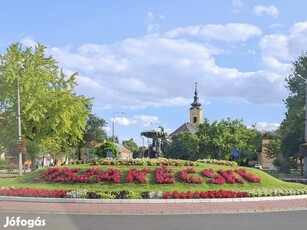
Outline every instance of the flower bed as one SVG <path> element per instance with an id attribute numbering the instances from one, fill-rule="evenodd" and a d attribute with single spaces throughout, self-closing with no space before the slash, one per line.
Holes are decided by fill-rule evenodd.
<path id="1" fill-rule="evenodd" d="M 291 182 L 298 183 L 307 184 L 307 179 L 303 178 L 282 178 L 280 179 L 286 182 Z"/>
<path id="2" fill-rule="evenodd" d="M 159 184 L 174 184 L 175 182 L 172 170 L 167 168 L 164 166 L 161 168 L 157 168 L 155 174 L 156 182 Z"/>
<path id="3" fill-rule="evenodd" d="M 216 174 L 214 173 L 212 168 L 208 168 L 210 169 L 204 169 L 202 172 L 203 175 L 209 178 L 210 178 L 210 182 L 213 184 L 217 184 L 221 185 L 225 183 L 225 178 L 218 174 Z"/>
<path id="4" fill-rule="evenodd" d="M 183 162 L 178 160 L 162 158 L 153 159 L 145 158 L 139 159 L 141 158 L 135 158 L 137 159 L 117 160 L 102 159 L 98 160 L 81 160 L 70 162 L 71 165 L 89 164 L 90 166 L 101 165 L 123 165 L 130 166 L 128 165 L 141 166 L 190 166 L 194 166 L 198 165 L 197 163 L 190 161 Z"/>
<path id="5" fill-rule="evenodd" d="M 50 168 L 33 179 L 36 181 L 38 181 L 42 179 L 46 181 L 62 182 L 79 183 L 87 183 L 91 182 L 98 183 L 102 181 L 112 181 L 115 183 L 119 183 L 120 181 L 120 171 L 117 169 L 108 169 L 104 171 L 103 171 L 99 168 L 88 168 L 83 175 L 80 168 L 76 168 L 72 169 L 68 168 Z"/>
<path id="6" fill-rule="evenodd" d="M 210 164 L 213 164 L 227 166 L 238 166 L 237 162 L 231 161 L 220 160 L 212 159 L 200 159 L 196 161 L 198 162 Z"/>
<path id="7" fill-rule="evenodd" d="M 226 182 L 231 183 L 229 184 L 241 183 L 239 184 L 244 184 L 244 182 L 241 178 L 235 177 L 232 170 L 218 170 L 218 174 L 222 176 L 224 179 L 225 177 Z"/>
<path id="8" fill-rule="evenodd" d="M 50 168 L 45 171 L 34 178 L 35 181 L 43 180 L 63 183 L 99 183 L 102 181 L 107 181 L 116 183 L 120 183 L 121 179 L 121 173 L 119 169 L 110 168 L 103 170 L 100 168 L 90 168 L 82 171 L 80 168 Z M 218 185 L 222 185 L 226 182 L 232 184 L 238 183 L 243 184 L 245 183 L 242 178 L 249 182 L 254 183 L 260 183 L 261 179 L 250 173 L 247 173 L 245 169 L 225 170 L 218 170 L 217 175 L 212 168 L 201 170 L 203 176 L 210 178 L 209 182 Z M 131 183 L 135 181 L 139 182 L 140 184 L 149 183 L 145 176 L 151 172 L 149 168 L 145 168 L 141 170 L 137 170 L 136 168 L 130 168 L 125 179 L 125 183 Z M 174 176 L 172 170 L 164 165 L 160 168 L 157 168 L 154 175 L 155 179 L 158 184 L 174 184 L 175 182 Z M 190 175 L 198 172 L 193 168 L 186 168 L 178 172 L 178 176 L 181 181 L 188 183 L 199 184 L 203 184 L 203 178 Z M 235 172 L 243 178 L 238 177 L 234 175 Z"/>
<path id="9" fill-rule="evenodd" d="M 188 174 L 192 174 L 196 173 L 196 170 L 192 168 L 190 168 L 183 170 L 179 171 L 179 177 L 181 180 L 186 182 L 189 183 L 201 184 L 202 182 L 202 178 L 195 178 L 191 176 L 188 176 Z"/>
<path id="10" fill-rule="evenodd" d="M 136 171 L 138 170 L 135 168 L 131 168 L 128 172 L 128 174 L 126 178 L 126 182 L 129 183 L 131 183 L 136 180 L 137 181 L 142 184 L 146 183 L 147 181 L 144 177 L 146 174 L 150 172 L 150 169 L 146 168 L 140 171 Z"/>
<path id="11" fill-rule="evenodd" d="M 252 174 L 251 173 L 247 173 L 245 169 L 239 168 L 241 169 L 236 169 L 235 172 L 237 173 L 245 179 L 249 181 L 249 182 L 256 183 L 260 183 L 261 181 L 261 179 L 257 177 L 256 177 Z"/>
<path id="12" fill-rule="evenodd" d="M 70 190 L 49 190 L 41 189 L 23 188 L 4 188 L 0 189 L 0 195 L 3 196 L 11 196 L 30 197 L 41 197 L 58 198 L 62 198 L 66 196 L 67 192 L 70 192 Z"/>
<path id="13" fill-rule="evenodd" d="M 185 192 L 180 192 L 175 191 L 171 193 L 172 192 L 166 192 L 164 193 L 162 198 L 165 199 L 197 199 L 202 198 L 200 199 L 213 198 L 229 198 L 246 197 L 248 196 L 248 192 L 243 191 L 221 190 L 215 190 L 213 191 L 207 191 L 199 192 L 197 191 L 193 193 L 191 191 Z"/>
<path id="14" fill-rule="evenodd" d="M 245 191 L 220 190 L 204 191 L 197 191 L 193 192 L 189 191 L 185 192 L 181 191 L 165 192 L 158 191 L 158 192 L 153 191 L 151 192 L 143 192 L 139 193 L 125 190 L 109 192 L 105 191 L 101 191 L 97 192 L 93 191 L 89 191 L 85 189 L 81 190 L 47 190 L 43 189 L 21 188 L 9 188 L 0 188 L 0 196 L 36 197 L 61 198 L 71 198 L 94 199 L 201 199 L 224 198 L 251 197 L 281 196 L 300 195 L 307 194 L 307 188 L 303 189 L 257 189 Z"/>

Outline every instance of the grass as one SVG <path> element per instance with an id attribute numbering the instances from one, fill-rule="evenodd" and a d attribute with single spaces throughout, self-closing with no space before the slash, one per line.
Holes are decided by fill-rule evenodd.
<path id="1" fill-rule="evenodd" d="M 227 190 L 233 190 L 240 191 L 244 190 L 280 188 L 298 189 L 307 187 L 306 185 L 294 183 L 284 182 L 260 170 L 251 168 L 246 168 L 247 172 L 251 173 L 257 177 L 261 178 L 261 183 L 251 183 L 245 180 L 245 184 L 233 184 L 215 185 L 210 183 L 208 178 L 204 177 L 201 173 L 202 170 L 206 168 L 212 168 L 215 173 L 220 169 L 226 170 L 229 169 L 244 168 L 242 167 L 225 166 L 203 163 L 198 163 L 198 165 L 192 167 L 198 172 L 193 177 L 202 177 L 204 183 L 200 184 L 191 184 L 181 181 L 178 177 L 178 171 L 191 167 L 192 166 L 167 166 L 172 169 L 175 179 L 175 184 L 156 184 L 154 173 L 155 173 L 155 169 L 162 166 L 123 166 L 124 165 L 116 166 L 105 166 L 101 165 L 91 166 L 89 164 L 65 166 L 71 168 L 79 168 L 83 169 L 92 168 L 100 168 L 104 170 L 108 168 L 113 168 L 121 170 L 121 182 L 117 184 L 111 182 L 91 183 L 67 183 L 47 182 L 42 180 L 38 181 L 34 181 L 34 177 L 45 171 L 46 168 L 37 170 L 26 174 L 20 178 L 0 178 L 0 187 L 14 187 L 19 188 L 24 187 L 40 189 L 65 190 L 71 190 L 86 189 L 90 191 L 116 191 L 125 190 L 137 192 L 152 191 L 173 191 L 177 190 L 178 192 L 185 191 L 197 191 L 218 190 L 222 189 Z M 146 175 L 148 182 L 145 184 L 139 184 L 138 182 L 126 183 L 125 180 L 127 173 L 131 167 L 134 167 L 141 171 L 144 168 L 148 168 L 152 171 Z M 235 173 L 236 176 L 240 177 L 240 176 Z"/>

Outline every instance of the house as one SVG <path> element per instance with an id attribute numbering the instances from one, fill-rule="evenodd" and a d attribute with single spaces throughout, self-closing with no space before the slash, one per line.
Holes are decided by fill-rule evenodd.
<path id="1" fill-rule="evenodd" d="M 114 143 L 114 145 L 118 148 L 119 152 L 118 159 L 132 159 L 133 157 L 133 152 L 132 152 L 128 149 L 122 145 L 117 143 Z"/>

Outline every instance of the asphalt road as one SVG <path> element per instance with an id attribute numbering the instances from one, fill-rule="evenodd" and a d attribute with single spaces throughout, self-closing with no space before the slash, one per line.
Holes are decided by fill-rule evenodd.
<path id="1" fill-rule="evenodd" d="M 281 212 L 249 213 L 223 214 L 201 214 L 169 215 L 100 215 L 66 214 L 12 213 L 0 213 L 0 229 L 21 229 L 62 230 L 188 230 L 239 230 L 262 230 L 266 229 L 275 230 L 302 230 L 307 228 L 307 211 L 285 211 Z M 16 225 L 14 226 L 6 226 L 7 222 Z M 21 225 L 29 224 L 25 226 L 16 226 L 18 224 Z M 32 224 L 36 226 L 30 227 Z M 38 225 L 45 225 L 43 226 L 37 226 Z"/>

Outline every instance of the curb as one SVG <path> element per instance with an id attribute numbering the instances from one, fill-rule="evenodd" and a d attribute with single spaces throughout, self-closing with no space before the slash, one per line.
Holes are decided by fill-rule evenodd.
<path id="1" fill-rule="evenodd" d="M 92 204 L 158 204 L 181 203 L 208 203 L 241 202 L 267 201 L 290 200 L 307 199 L 307 194 L 303 195 L 286 196 L 268 197 L 260 197 L 238 198 L 224 198 L 202 199 L 83 199 L 77 198 L 79 199 L 73 198 L 50 198 L 28 197 L 20 197 L 4 196 L 0 196 L 0 201 L 12 201 L 27 202 L 50 203 L 69 203 Z"/>

